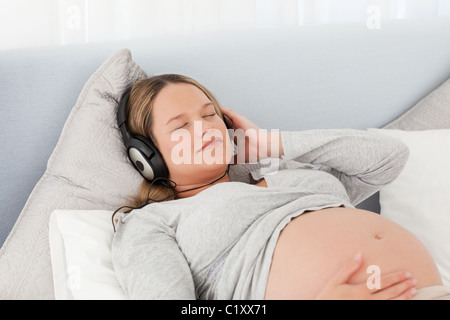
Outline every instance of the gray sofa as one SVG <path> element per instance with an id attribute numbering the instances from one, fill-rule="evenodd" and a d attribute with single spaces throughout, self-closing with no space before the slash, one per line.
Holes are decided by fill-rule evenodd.
<path id="1" fill-rule="evenodd" d="M 47 162 L 57 142 L 64 124 L 86 81 L 108 56 L 120 48 L 130 48 L 135 61 L 149 74 L 180 73 L 193 77 L 210 89 L 219 99 L 220 103 L 242 113 L 261 127 L 282 130 L 302 130 L 320 128 L 381 128 L 401 115 L 450 76 L 450 18 L 401 20 L 382 23 L 380 30 L 368 30 L 364 23 L 352 24 L 311 26 L 294 29 L 239 31 L 181 37 L 165 37 L 109 43 L 0 51 L 0 159 L 1 173 L 0 197 L 3 205 L 0 214 L 0 245 L 14 237 L 12 230 L 31 192 L 45 171 Z M 52 298 L 50 293 L 28 295 L 25 287 L 4 296 L 15 298 Z M 357 206 L 379 213 L 378 198 L 376 194 Z M 0 254 L 2 260 L 4 249 Z"/>

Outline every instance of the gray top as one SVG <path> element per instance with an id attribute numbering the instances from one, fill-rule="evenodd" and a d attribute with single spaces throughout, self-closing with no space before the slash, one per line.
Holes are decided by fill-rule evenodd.
<path id="1" fill-rule="evenodd" d="M 234 165 L 230 167 L 230 182 L 215 184 L 192 197 L 165 202 L 152 204 L 123 216 L 117 227 L 112 246 L 112 256 L 115 272 L 127 296 L 132 299 L 263 299 L 273 252 L 280 232 L 291 219 L 307 210 L 315 210 L 343 205 L 352 208 L 395 179 L 404 167 L 409 155 L 408 147 L 400 140 L 378 133 L 352 129 L 320 129 L 301 131 L 281 131 L 284 154 L 280 159 L 272 159 L 253 164 Z M 262 177 L 266 178 L 267 188 L 251 185 Z"/>

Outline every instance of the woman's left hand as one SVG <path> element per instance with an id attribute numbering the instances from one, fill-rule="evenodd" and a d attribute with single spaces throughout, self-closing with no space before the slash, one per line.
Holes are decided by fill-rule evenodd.
<path id="1" fill-rule="evenodd" d="M 279 132 L 269 132 L 265 129 L 262 129 L 251 121 L 246 117 L 227 107 L 220 106 L 221 111 L 225 117 L 230 129 L 233 129 L 234 135 L 234 142 L 240 147 L 238 154 L 235 158 L 235 164 L 242 163 L 257 162 L 264 158 L 276 156 L 280 157 L 282 154 L 281 137 Z M 275 144 L 279 153 L 272 152 L 271 148 L 271 140 L 276 139 L 279 143 Z M 243 154 L 241 149 L 244 142 L 245 144 L 245 153 Z M 245 155 L 245 159 L 241 158 Z"/>
<path id="2" fill-rule="evenodd" d="M 380 276 L 380 288 L 376 289 L 369 289 L 366 282 L 355 284 L 349 284 L 348 282 L 352 275 L 362 268 L 362 255 L 359 254 L 342 266 L 334 276 L 330 279 L 322 290 L 316 297 L 317 300 L 352 300 L 356 299 L 371 300 L 408 300 L 414 297 L 416 290 L 416 282 L 409 273 L 402 271 L 394 272 Z"/>

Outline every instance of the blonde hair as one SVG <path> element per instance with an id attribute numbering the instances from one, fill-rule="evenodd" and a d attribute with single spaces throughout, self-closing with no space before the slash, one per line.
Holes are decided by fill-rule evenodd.
<path id="1" fill-rule="evenodd" d="M 197 81 L 184 75 L 174 74 L 163 74 L 138 80 L 132 87 L 127 105 L 128 123 L 128 129 L 132 135 L 141 135 L 153 141 L 156 147 L 156 142 L 152 133 L 153 117 L 152 119 L 153 102 L 160 91 L 169 84 L 184 83 L 193 85 L 203 91 L 208 98 L 213 103 L 216 113 L 221 117 L 223 117 L 218 101 L 211 92 Z M 133 197 L 131 202 L 126 204 L 128 206 L 137 207 L 146 204 L 148 198 L 160 201 L 168 201 L 176 199 L 176 195 L 174 195 L 174 190 L 160 184 L 154 183 L 151 188 L 149 193 L 151 182 L 144 179 L 141 184 L 138 194 Z"/>

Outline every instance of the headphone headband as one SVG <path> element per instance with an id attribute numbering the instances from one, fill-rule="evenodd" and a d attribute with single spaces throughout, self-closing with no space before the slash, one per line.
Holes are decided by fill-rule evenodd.
<path id="1" fill-rule="evenodd" d="M 127 122 L 127 108 L 126 108 L 129 98 L 131 91 L 131 87 L 130 87 L 126 89 L 121 98 L 119 104 L 119 106 L 117 114 L 117 120 L 119 128 L 120 128 L 123 123 Z"/>

